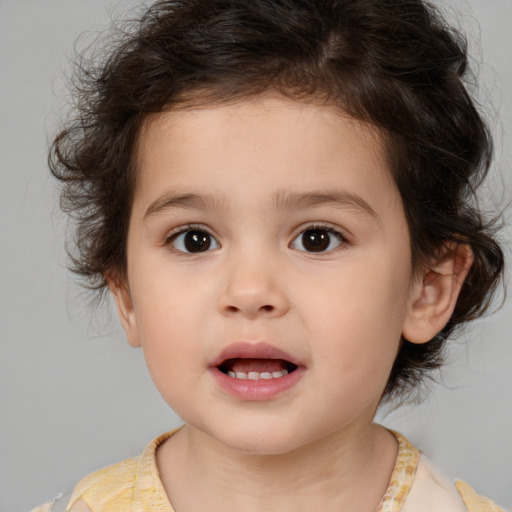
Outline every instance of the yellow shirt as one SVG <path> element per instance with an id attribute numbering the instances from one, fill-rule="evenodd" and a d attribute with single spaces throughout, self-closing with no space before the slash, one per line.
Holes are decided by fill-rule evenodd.
<path id="1" fill-rule="evenodd" d="M 151 442 L 139 457 L 128 459 L 93 473 L 79 482 L 74 490 L 66 510 L 70 512 L 88 511 L 93 512 L 174 512 L 160 480 L 155 458 L 156 448 L 172 435 L 174 431 L 162 435 Z M 491 501 L 476 494 L 471 487 L 463 482 L 454 483 L 441 476 L 427 458 L 422 454 L 402 435 L 393 432 L 399 444 L 398 454 L 388 489 L 375 512 L 506 512 Z M 51 512 L 55 510 L 50 503 L 32 510 L 32 512 Z"/>

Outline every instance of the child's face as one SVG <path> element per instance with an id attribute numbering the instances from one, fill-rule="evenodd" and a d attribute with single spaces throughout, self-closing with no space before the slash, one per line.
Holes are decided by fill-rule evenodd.
<path id="1" fill-rule="evenodd" d="M 282 453 L 330 436 L 367 428 L 371 423 L 399 347 L 402 330 L 408 320 L 417 289 L 411 267 L 408 230 L 399 193 L 392 180 L 377 132 L 328 108 L 267 97 L 232 105 L 159 114 L 149 119 L 141 134 L 138 150 L 138 174 L 127 245 L 127 293 L 117 290 L 122 321 L 132 345 L 142 345 L 150 372 L 163 397 L 189 425 L 234 448 L 255 453 Z M 242 377 L 252 371 L 259 381 Z M 224 374 L 229 370 L 242 379 Z"/>

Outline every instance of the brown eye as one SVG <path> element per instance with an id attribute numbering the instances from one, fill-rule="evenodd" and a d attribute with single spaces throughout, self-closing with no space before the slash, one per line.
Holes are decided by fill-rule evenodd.
<path id="1" fill-rule="evenodd" d="M 313 228 L 304 231 L 292 242 L 291 247 L 295 249 L 307 252 L 314 252 L 318 253 L 322 252 L 326 252 L 334 249 L 341 245 L 343 241 L 341 234 L 331 229 L 323 228 Z"/>
<path id="2" fill-rule="evenodd" d="M 200 253 L 219 248 L 220 246 L 213 236 L 207 232 L 199 229 L 190 229 L 174 235 L 171 239 L 171 245 L 180 252 L 189 253 Z"/>

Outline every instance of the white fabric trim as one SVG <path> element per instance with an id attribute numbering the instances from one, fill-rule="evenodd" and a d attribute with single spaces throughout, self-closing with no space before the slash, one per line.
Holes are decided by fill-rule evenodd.
<path id="1" fill-rule="evenodd" d="M 414 481 L 406 501 L 401 512 L 468 512 L 461 497 L 456 488 L 455 483 L 441 473 L 425 455 L 421 454 Z"/>

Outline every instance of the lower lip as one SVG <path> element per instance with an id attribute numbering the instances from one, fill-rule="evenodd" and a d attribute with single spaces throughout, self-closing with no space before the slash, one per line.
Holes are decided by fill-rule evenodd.
<path id="1" fill-rule="evenodd" d="M 279 378 L 253 380 L 249 379 L 239 379 L 230 377 L 215 367 L 210 369 L 214 379 L 220 387 L 231 395 L 244 400 L 257 401 L 269 400 L 277 397 L 295 385 L 300 380 L 306 370 L 300 367 L 284 376 Z"/>

